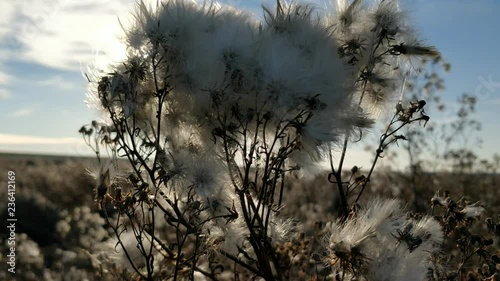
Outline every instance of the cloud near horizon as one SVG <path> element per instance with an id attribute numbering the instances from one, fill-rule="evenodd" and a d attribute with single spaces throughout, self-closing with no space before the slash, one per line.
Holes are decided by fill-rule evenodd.
<path id="1" fill-rule="evenodd" d="M 0 134 L 0 145 L 17 144 L 15 145 L 36 144 L 74 144 L 81 143 L 84 141 L 80 138 L 72 137 L 50 138 L 52 137 L 40 137 L 24 135 Z"/>
<path id="2" fill-rule="evenodd" d="M 72 137 L 59 137 L 61 138 L 53 137 L 40 137 L 24 135 L 0 134 L 0 153 L 19 153 L 42 154 L 67 155 L 74 156 L 90 156 L 94 155 L 91 149 L 87 146 L 82 138 Z"/>

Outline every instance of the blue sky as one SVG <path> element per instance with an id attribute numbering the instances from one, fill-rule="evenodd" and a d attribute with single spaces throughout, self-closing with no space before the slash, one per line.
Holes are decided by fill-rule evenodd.
<path id="1" fill-rule="evenodd" d="M 83 2 L 64 0 L 27 0 L 22 1 L 0 1 L 0 121 L 0 151 L 82 155 L 89 155 L 90 151 L 82 142 L 77 132 L 80 126 L 99 116 L 85 105 L 86 81 L 82 74 L 95 58 L 97 50 L 108 50 L 109 57 L 119 57 L 120 53 L 115 37 L 121 33 L 117 18 L 126 20 L 128 13 L 134 6 L 135 0 L 90 0 Z M 445 76 L 446 89 L 441 95 L 452 108 L 459 95 L 466 92 L 479 94 L 478 113 L 476 117 L 484 124 L 480 137 L 485 140 L 479 154 L 483 157 L 500 152 L 497 143 L 500 136 L 499 127 L 496 123 L 500 116 L 500 54 L 498 50 L 500 46 L 500 16 L 500 1 L 488 0 L 472 1 L 450 0 L 401 1 L 411 13 L 412 21 L 428 43 L 437 47 L 452 66 L 452 71 Z M 223 2 L 259 12 L 260 0 L 227 0 Z M 450 116 L 430 116 L 439 123 Z M 362 152 L 352 151 L 352 156 L 362 155 Z"/>

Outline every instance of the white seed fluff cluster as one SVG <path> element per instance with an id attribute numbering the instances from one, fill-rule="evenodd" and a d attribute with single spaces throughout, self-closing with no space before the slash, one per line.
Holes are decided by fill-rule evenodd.
<path id="1" fill-rule="evenodd" d="M 406 67 L 403 56 L 434 56 L 438 53 L 431 47 L 422 46 L 406 23 L 396 0 L 378 0 L 368 7 L 364 7 L 360 0 L 338 1 L 336 9 L 316 10 L 310 5 L 278 1 L 275 9 L 263 7 L 263 20 L 236 8 L 213 3 L 184 0 L 167 0 L 151 5 L 142 1 L 137 4 L 130 25 L 124 26 L 127 57 L 125 61 L 107 68 L 91 70 L 89 101 L 110 114 L 116 140 L 122 133 L 121 148 L 127 153 L 147 155 L 147 161 L 156 160 L 149 176 L 161 180 L 158 188 L 169 189 L 162 194 L 171 195 L 181 201 L 194 191 L 198 208 L 205 210 L 199 216 L 200 221 L 212 221 L 202 226 L 207 242 L 234 256 L 248 245 L 248 223 L 243 218 L 242 204 L 259 200 L 250 190 L 252 180 L 256 191 L 262 185 L 269 186 L 271 175 L 276 183 L 282 180 L 282 173 L 296 167 L 307 173 L 313 174 L 333 146 L 346 135 L 372 125 L 372 118 L 386 101 L 399 95 L 403 86 Z M 442 239 L 441 230 L 434 220 L 427 218 L 417 221 L 407 219 L 397 200 L 374 200 L 358 217 L 332 226 L 330 244 L 333 267 L 342 269 L 346 259 L 351 266 L 350 275 L 362 271 L 373 280 L 410 280 L 402 277 L 424 275 L 429 254 Z M 292 220 L 283 219 L 259 202 L 252 212 L 267 212 L 265 233 L 274 241 L 282 242 L 295 225 Z M 463 212 L 472 217 L 482 210 L 470 207 Z M 245 176 L 238 168 L 241 163 L 247 164 Z M 257 171 L 252 179 L 247 176 L 251 169 Z M 245 190 L 245 199 L 235 195 Z M 257 173 L 265 165 L 266 175 Z M 261 199 L 269 195 L 261 191 Z"/>
<path id="2" fill-rule="evenodd" d="M 334 272 L 343 272 L 363 276 L 368 280 L 384 281 L 409 280 L 419 281 L 426 280 L 426 275 L 432 266 L 431 261 L 432 254 L 438 251 L 443 241 L 443 232 L 438 222 L 430 217 L 424 217 L 418 220 L 409 218 L 407 213 L 402 209 L 399 201 L 394 199 L 387 199 L 375 198 L 370 200 L 366 207 L 358 212 L 355 218 L 349 219 L 345 222 L 332 223 L 328 237 L 328 247 L 331 253 L 329 262 L 333 268 Z"/>
<path id="3" fill-rule="evenodd" d="M 325 158 L 329 144 L 337 142 L 341 136 L 357 128 L 371 127 L 372 122 L 365 114 L 379 111 L 383 102 L 397 96 L 404 80 L 402 74 L 406 68 L 400 55 L 432 55 L 436 53 L 432 48 L 426 48 L 414 39 L 415 34 L 404 20 L 404 14 L 395 0 L 375 1 L 371 7 L 363 7 L 362 1 L 339 1 L 335 8 L 316 10 L 310 5 L 294 3 L 281 3 L 274 9 L 264 7 L 264 20 L 260 21 L 253 15 L 229 6 L 212 3 L 181 0 L 168 0 L 154 5 L 138 3 L 131 22 L 125 29 L 124 41 L 128 56 L 126 61 L 101 72 L 95 69 L 88 101 L 108 109 L 113 107 L 124 118 L 134 118 L 136 126 L 145 131 L 151 131 L 152 124 L 156 124 L 157 101 L 152 93 L 169 91 L 162 101 L 162 135 L 166 140 L 166 150 L 178 149 L 186 144 L 207 150 L 213 142 L 215 129 L 222 125 L 228 133 L 241 132 L 242 125 L 266 121 L 265 129 L 246 125 L 247 136 L 252 136 L 253 130 L 266 130 L 272 135 L 286 124 L 294 123 L 284 133 L 300 142 L 288 158 L 299 167 L 314 169 L 314 164 Z M 259 131 L 259 142 L 265 141 Z M 420 47 L 417 53 L 410 51 Z"/>
<path id="4" fill-rule="evenodd" d="M 131 27 L 126 29 L 127 61 L 112 68 L 114 73 L 105 73 L 93 70 L 97 80 L 92 84 L 88 102 L 114 107 L 126 118 L 142 119 L 145 123 L 136 122 L 144 130 L 150 130 L 149 123 L 154 123 L 157 104 L 151 93 L 156 92 L 155 81 L 169 91 L 163 103 L 164 116 L 162 125 L 164 137 L 168 138 L 170 146 L 180 146 L 187 143 L 192 143 L 205 148 L 211 143 L 213 130 L 219 116 L 227 116 L 226 124 L 237 123 L 244 117 L 250 118 L 267 113 L 270 117 L 266 129 L 272 133 L 284 122 L 291 122 L 298 114 L 303 114 L 302 123 L 295 126 L 295 132 L 288 132 L 301 138 L 303 150 L 316 160 L 320 155 L 321 145 L 338 140 L 339 135 L 357 126 L 366 127 L 371 124 L 352 100 L 351 90 L 356 78 L 353 74 L 353 69 L 337 53 L 337 40 L 325 27 L 322 19 L 313 15 L 313 10 L 306 6 L 291 5 L 277 15 L 265 9 L 265 22 L 259 23 L 257 19 L 243 11 L 215 4 L 199 4 L 193 1 L 170 0 L 153 7 L 142 2 L 138 4 Z"/>

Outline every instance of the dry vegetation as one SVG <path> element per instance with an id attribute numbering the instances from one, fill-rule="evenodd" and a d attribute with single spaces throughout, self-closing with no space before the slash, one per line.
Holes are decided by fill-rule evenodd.
<path id="1" fill-rule="evenodd" d="M 95 165 L 95 159 L 61 158 L 57 157 L 51 158 L 3 155 L 0 161 L 0 170 L 14 170 L 19 175 L 17 188 L 18 220 L 18 256 L 19 266 L 16 274 L 17 280 L 40 280 L 40 275 L 45 280 L 131 280 L 134 273 L 121 263 L 106 259 L 104 254 L 98 254 L 107 241 L 114 241 L 112 231 L 106 226 L 102 213 L 94 205 L 92 191 L 95 186 L 95 182 L 86 171 L 87 167 Z M 452 173 L 420 173 L 414 189 L 408 187 L 409 174 L 386 170 L 375 175 L 369 186 L 366 198 L 370 198 L 372 194 L 401 198 L 417 213 L 432 214 L 431 200 L 437 190 L 449 190 L 452 198 L 473 201 L 479 200 L 487 209 L 473 225 L 471 232 L 487 239 L 493 238 L 493 244 L 488 247 L 489 253 L 500 255 L 500 240 L 488 226 L 486 220 L 489 216 L 496 223 L 500 212 L 500 174 L 478 173 L 466 174 L 463 179 Z M 285 205 L 289 206 L 285 215 L 302 222 L 303 237 L 292 238 L 290 244 L 283 245 L 280 251 L 286 252 L 292 257 L 292 262 L 301 266 L 310 266 L 310 259 L 302 258 L 310 254 L 314 244 L 322 241 L 315 231 L 336 217 L 336 211 L 339 203 L 323 195 L 331 193 L 332 185 L 325 174 L 319 176 L 306 186 L 295 180 L 287 184 L 287 188 L 294 191 L 286 193 Z M 471 276 L 457 280 L 480 280 L 491 272 L 481 274 L 485 269 L 485 261 L 475 256 L 463 266 L 462 271 Z M 452 269 L 460 266 L 461 253 L 455 242 L 459 237 L 457 233 L 451 233 L 442 251 L 446 257 L 451 259 L 448 264 Z M 1 234 L 1 252 L 6 253 L 5 234 Z M 304 273 L 299 271 L 292 280 L 306 280 Z M 6 274 L 6 264 L 2 261 L 0 272 Z M 2 280 L 10 280 L 4 274 Z M 4 209 L 0 217 L 5 218 Z M 94 257 L 89 253 L 98 253 Z M 435 215 L 442 214 L 434 211 Z"/>

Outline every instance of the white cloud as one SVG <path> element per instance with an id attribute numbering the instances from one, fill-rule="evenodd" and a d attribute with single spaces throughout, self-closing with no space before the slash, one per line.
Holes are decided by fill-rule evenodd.
<path id="1" fill-rule="evenodd" d="M 116 47 L 117 43 L 116 35 L 120 34 L 120 28 L 117 15 L 125 17 L 133 6 L 135 0 L 90 0 L 82 4 L 76 1 L 63 0 L 49 1 L 27 0 L 15 5 L 16 10 L 10 13 L 20 13 L 28 19 L 13 22 L 10 33 L 15 35 L 16 39 L 23 47 L 18 49 L 20 59 L 54 68 L 69 70 L 78 70 L 80 63 L 87 64 L 93 60 L 92 48 L 101 49 L 109 47 Z M 115 48 L 113 54 L 117 53 Z"/>
<path id="2" fill-rule="evenodd" d="M 10 117 L 16 118 L 25 117 L 32 115 L 36 110 L 36 107 L 32 106 L 31 107 L 27 107 L 19 109 L 15 111 L 10 114 Z"/>
<path id="3" fill-rule="evenodd" d="M 0 100 L 4 100 L 10 98 L 11 96 L 11 94 L 5 89 L 0 88 Z"/>
<path id="4" fill-rule="evenodd" d="M 13 79 L 9 74 L 2 72 L 1 68 L 0 70 L 0 85 L 5 85 L 11 83 Z"/>
<path id="5" fill-rule="evenodd" d="M 0 86 L 3 86 L 12 83 L 15 79 L 4 70 L 4 66 L 0 63 Z M 8 50 L 4 50 L 0 49 L 0 61 L 7 61 L 10 57 L 10 53 Z M 2 20 L 1 15 L 2 17 L 2 12 L 0 12 L 0 28 L 2 27 L 2 23 L 1 22 Z M 0 29 L 0 38 L 1 40 L 2 38 L 2 33 Z M 0 6 L 0 10 L 2 6 L 2 4 L 1 3 Z M 1 98 L 1 92 L 0 94 L 0 100 Z"/>
<path id="6" fill-rule="evenodd" d="M 33 144 L 75 144 L 83 142 L 82 138 L 70 137 L 55 138 L 49 137 L 41 137 L 22 135 L 0 134 L 0 144 L 5 145 L 16 144 L 20 145 Z"/>
<path id="7" fill-rule="evenodd" d="M 113 60 L 119 60 L 123 58 L 125 52 L 124 48 L 117 37 L 124 34 L 117 18 L 126 26 L 129 22 L 131 12 L 136 2 L 135 0 L 90 0 L 83 2 L 64 0 L 25 0 L 12 3 L 1 1 L 0 8 L 0 26 L 7 26 L 7 30 L 0 30 L 0 37 L 7 34 L 11 46 L 19 54 L 9 57 L 64 70 L 78 70 L 81 64 L 86 65 L 94 61 L 96 52 L 103 52 Z M 227 4 L 243 6 L 253 10 L 259 5 L 261 1 L 224 0 Z M 147 0 L 155 3 L 157 0 Z"/>
<path id="8" fill-rule="evenodd" d="M 60 76 L 54 76 L 38 82 L 39 85 L 43 87 L 59 88 L 60 89 L 67 90 L 76 88 L 76 84 L 69 82 L 62 77 Z"/>
<path id="9" fill-rule="evenodd" d="M 24 135 L 0 134 L 0 146 L 1 144 L 0 152 L 17 153 L 44 154 L 70 155 L 79 156 L 90 156 L 94 155 L 92 151 L 85 143 L 82 138 L 70 137 L 62 137 L 58 138 L 46 137 L 41 137 Z"/>
<path id="10" fill-rule="evenodd" d="M 11 23 L 15 14 L 15 5 L 13 5 L 12 1 L 0 1 L 0 39 L 4 36 L 9 33 L 9 23 Z"/>

